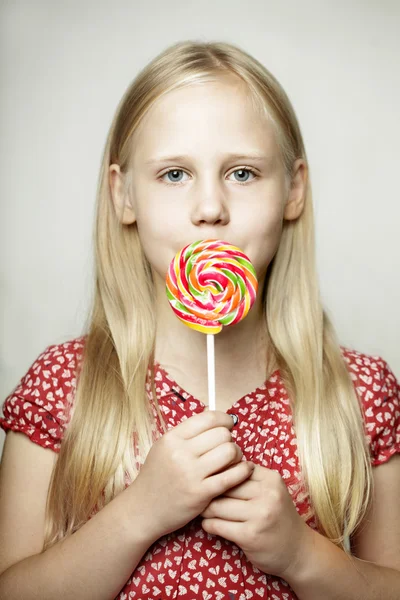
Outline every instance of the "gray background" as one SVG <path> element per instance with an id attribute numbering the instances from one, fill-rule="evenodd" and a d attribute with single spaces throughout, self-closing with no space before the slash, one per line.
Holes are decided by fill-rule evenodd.
<path id="1" fill-rule="evenodd" d="M 0 283 L 1 321 L 0 356 L 0 401 L 4 400 L 46 346 L 80 336 L 91 292 L 92 263 L 91 237 L 96 187 L 101 155 L 109 125 L 120 98 L 137 72 L 166 46 L 181 39 L 220 40 L 235 43 L 258 58 L 279 79 L 293 103 L 301 125 L 310 164 L 315 204 L 318 264 L 324 302 L 336 326 L 342 343 L 363 352 L 382 355 L 399 377 L 400 373 L 400 246 L 399 239 L 400 205 L 399 183 L 400 95 L 400 4 L 396 1 L 327 1 L 313 0 L 278 2 L 228 0 L 193 2 L 56 2 L 50 1 L 0 3 L 1 134 L 0 139 Z M 0 451 L 5 434 L 0 430 Z"/>

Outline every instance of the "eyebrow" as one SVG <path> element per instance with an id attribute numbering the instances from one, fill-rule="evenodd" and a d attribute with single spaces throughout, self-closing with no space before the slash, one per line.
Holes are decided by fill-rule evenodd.
<path id="1" fill-rule="evenodd" d="M 269 157 L 258 153 L 251 153 L 245 154 L 229 153 L 225 155 L 226 160 L 250 160 L 260 162 L 268 160 L 272 160 L 273 157 Z M 144 163 L 147 165 L 150 165 L 158 163 L 171 162 L 178 162 L 190 159 L 190 156 L 186 155 L 178 155 L 174 156 L 160 156 L 150 159 Z"/>

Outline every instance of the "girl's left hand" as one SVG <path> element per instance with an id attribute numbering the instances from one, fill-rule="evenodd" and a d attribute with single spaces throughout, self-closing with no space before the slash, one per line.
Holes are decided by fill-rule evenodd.
<path id="1" fill-rule="evenodd" d="M 229 490 L 225 494 L 214 499 L 201 514 L 204 518 L 202 522 L 203 529 L 210 534 L 218 535 L 233 542 L 243 550 L 248 560 L 259 569 L 264 572 L 285 578 L 285 574 L 292 573 L 296 568 L 304 552 L 309 551 L 305 548 L 312 540 L 313 531 L 298 514 L 292 499 L 280 474 L 275 471 L 256 465 L 251 476 L 241 484 Z"/>

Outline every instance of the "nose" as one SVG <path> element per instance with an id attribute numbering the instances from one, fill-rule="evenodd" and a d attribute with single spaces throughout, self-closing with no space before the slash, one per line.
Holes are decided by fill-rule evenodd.
<path id="1" fill-rule="evenodd" d="M 205 186 L 198 190 L 193 204 L 191 216 L 192 223 L 198 226 L 209 225 L 217 225 L 222 226 L 228 224 L 230 219 L 227 202 L 222 190 L 218 185 L 210 185 L 208 189 L 204 189 Z"/>

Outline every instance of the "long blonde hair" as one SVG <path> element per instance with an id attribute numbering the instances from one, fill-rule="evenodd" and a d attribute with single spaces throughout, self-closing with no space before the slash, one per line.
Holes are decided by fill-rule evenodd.
<path id="1" fill-rule="evenodd" d="M 141 246 L 136 225 L 123 226 L 117 218 L 111 196 L 109 177 L 109 164 L 119 164 L 129 192 L 132 137 L 143 117 L 157 99 L 172 90 L 199 82 L 214 81 L 223 75 L 232 75 L 240 78 L 256 108 L 272 123 L 280 149 L 288 186 L 291 182 L 293 163 L 298 158 L 307 159 L 297 118 L 286 94 L 274 76 L 255 58 L 232 44 L 184 41 L 167 48 L 138 74 L 122 98 L 110 128 L 104 150 L 97 192 L 97 214 L 94 233 L 96 282 L 72 413 L 52 476 L 48 497 L 44 550 L 75 531 L 125 487 L 127 479 L 133 481 L 154 440 L 152 429 L 154 421 L 145 389 L 147 370 L 154 357 L 155 321 L 152 303 L 153 285 L 150 268 Z M 361 522 L 371 499 L 372 473 L 359 402 L 332 325 L 321 304 L 314 254 L 314 228 L 311 185 L 308 178 L 304 211 L 296 221 L 285 221 L 278 250 L 270 266 L 265 292 L 265 318 L 272 354 L 290 396 L 303 483 L 309 494 L 320 531 L 346 551 L 346 541 Z"/>

